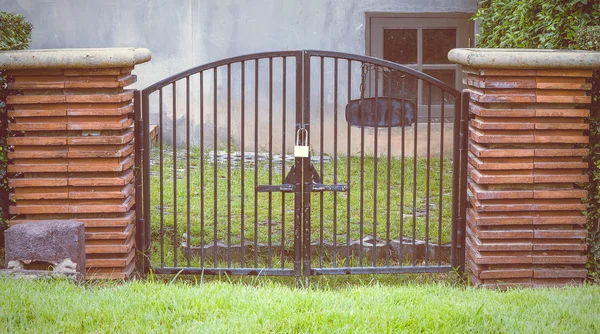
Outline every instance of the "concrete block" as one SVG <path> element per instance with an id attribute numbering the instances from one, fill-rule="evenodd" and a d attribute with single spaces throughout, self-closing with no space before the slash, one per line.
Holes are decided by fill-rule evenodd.
<path id="1" fill-rule="evenodd" d="M 50 270 L 55 274 L 68 276 L 80 280 L 85 279 L 85 243 L 84 224 L 73 220 L 57 220 L 55 221 L 32 222 L 15 225 L 5 231 L 5 260 L 8 269 L 19 270 Z"/>

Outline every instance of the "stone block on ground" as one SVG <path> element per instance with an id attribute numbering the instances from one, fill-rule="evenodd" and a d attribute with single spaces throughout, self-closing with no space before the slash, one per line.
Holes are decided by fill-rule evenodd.
<path id="1" fill-rule="evenodd" d="M 5 261 L 8 269 L 20 271 L 35 270 L 46 270 L 58 275 L 62 275 L 79 280 L 85 279 L 85 241 L 84 224 L 73 220 L 54 220 L 56 221 L 32 222 L 15 225 L 5 231 Z"/>

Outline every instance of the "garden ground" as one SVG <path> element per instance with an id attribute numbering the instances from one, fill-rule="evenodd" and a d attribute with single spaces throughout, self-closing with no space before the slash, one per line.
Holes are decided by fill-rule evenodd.
<path id="1" fill-rule="evenodd" d="M 256 185 L 282 184 L 293 163 L 291 156 L 277 155 L 269 166 L 268 153 L 247 153 L 203 150 L 199 147 L 191 147 L 188 155 L 185 147 L 179 147 L 173 153 L 173 147 L 165 145 L 161 153 L 158 147 L 152 148 L 150 170 L 151 259 L 153 264 L 163 263 L 174 266 L 174 254 L 181 241 L 190 238 L 192 246 L 211 245 L 215 239 L 225 244 L 239 244 L 243 238 L 245 244 L 260 243 L 277 245 L 291 251 L 293 247 L 294 195 L 278 193 L 256 193 Z M 406 237 L 441 244 L 450 243 L 452 224 L 452 161 L 447 158 L 401 158 L 381 155 L 349 158 L 325 156 L 323 164 L 315 160 L 314 165 L 326 184 L 348 184 L 349 192 L 313 193 L 312 198 L 311 242 L 317 244 L 321 241 L 332 243 L 334 239 L 340 245 L 369 236 L 374 236 L 389 244 L 391 240 Z M 183 249 L 178 249 L 178 259 L 186 258 Z M 200 266 L 200 259 L 193 258 L 191 266 Z M 338 254 L 338 262 L 342 263 L 346 258 Z M 286 267 L 293 265 L 289 260 Z"/>
<path id="2" fill-rule="evenodd" d="M 190 281 L 179 278 L 175 282 L 139 281 L 120 283 L 88 283 L 82 286 L 60 280 L 22 280 L 0 279 L 0 320 L 2 332 L 130 332 L 134 333 L 153 332 L 318 332 L 322 333 L 375 332 L 465 332 L 586 333 L 600 332 L 600 286 L 596 285 L 550 289 L 518 289 L 501 292 L 467 287 L 445 279 L 446 283 L 433 282 L 423 283 L 429 276 L 415 277 L 421 284 L 414 284 L 408 276 L 388 276 L 380 281 L 377 277 L 349 278 L 319 278 L 308 288 L 299 288 L 276 279 L 260 278 L 222 278 L 207 282 L 200 277 Z"/>

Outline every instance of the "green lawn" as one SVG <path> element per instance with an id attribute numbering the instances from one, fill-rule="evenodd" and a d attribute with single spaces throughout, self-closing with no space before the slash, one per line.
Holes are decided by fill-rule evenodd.
<path id="1" fill-rule="evenodd" d="M 255 333 L 284 332 L 339 333 L 361 332 L 378 333 L 420 332 L 543 333 L 598 333 L 600 329 L 600 286 L 590 286 L 555 289 L 528 289 L 499 292 L 445 284 L 414 285 L 354 284 L 350 286 L 295 288 L 259 278 L 252 284 L 215 282 L 199 284 L 179 282 L 173 284 L 146 282 L 130 282 L 105 286 L 95 285 L 79 286 L 63 281 L 40 281 L 0 279 L 0 331 L 8 333 L 109 332 L 144 333 L 148 332 Z"/>
<path id="2" fill-rule="evenodd" d="M 250 160 L 245 166 L 243 179 L 241 163 L 235 163 L 228 174 L 227 164 L 223 162 L 217 163 L 215 179 L 215 167 L 212 162 L 213 152 L 204 151 L 204 174 L 202 170 L 200 149 L 194 146 L 190 151 L 189 194 L 187 189 L 188 175 L 185 147 L 178 147 L 176 155 L 176 193 L 173 177 L 173 148 L 167 145 L 163 149 L 162 192 L 163 196 L 161 207 L 160 158 L 158 147 L 154 147 L 151 152 L 151 194 L 152 258 L 155 264 L 160 261 L 161 220 L 164 249 L 164 260 L 167 265 L 172 264 L 174 251 L 173 242 L 176 221 L 178 243 L 189 234 L 187 216 L 189 211 L 189 233 L 192 245 L 209 244 L 216 240 L 224 243 L 239 244 L 243 238 L 246 244 L 254 242 L 282 245 L 287 249 L 292 249 L 294 195 L 277 193 L 255 193 L 256 185 L 281 184 L 293 163 L 288 161 L 283 170 L 280 164 L 270 169 L 266 160 L 259 161 L 257 167 Z M 412 238 L 423 240 L 428 239 L 430 243 L 449 243 L 451 233 L 452 161 L 438 157 L 418 158 L 416 162 L 416 179 L 413 172 L 415 161 L 411 158 L 402 159 L 395 157 L 389 159 L 389 178 L 388 173 L 388 157 L 365 156 L 361 168 L 361 158 L 341 156 L 335 165 L 333 159 L 323 164 L 322 172 L 320 162 L 314 162 L 314 166 L 323 177 L 323 184 L 333 184 L 336 171 L 338 184 L 350 184 L 350 193 L 314 193 L 311 199 L 312 211 L 312 243 L 318 242 L 321 237 L 328 242 L 346 243 L 346 239 L 356 240 L 376 233 L 377 238 L 383 240 L 398 239 L 402 236 Z M 444 169 L 440 188 L 440 168 Z M 184 258 L 183 253 L 178 249 L 178 258 Z M 348 182 L 348 166 L 350 166 L 350 182 Z"/>

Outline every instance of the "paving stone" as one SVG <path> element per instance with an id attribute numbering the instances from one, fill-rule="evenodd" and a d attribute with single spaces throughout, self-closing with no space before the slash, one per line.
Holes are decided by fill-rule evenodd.
<path id="1" fill-rule="evenodd" d="M 131 249 L 128 253 L 118 254 L 112 254 L 109 256 L 102 254 L 90 254 L 86 255 L 86 261 L 90 268 L 89 271 L 93 271 L 101 268 L 114 268 L 112 267 L 122 268 L 127 267 L 129 263 L 133 261 L 135 257 L 135 249 Z"/>
<path id="2" fill-rule="evenodd" d="M 579 212 L 575 212 L 572 216 L 561 216 L 539 217 L 533 217 L 533 224 L 538 225 L 583 225 L 587 223 L 586 217 L 581 215 Z"/>
<path id="3" fill-rule="evenodd" d="M 475 167 L 479 170 L 515 170 L 532 169 L 534 166 L 533 158 L 479 158 L 472 154 L 469 154 L 468 158 L 471 165 Z"/>
<path id="4" fill-rule="evenodd" d="M 536 154 L 534 149 L 517 148 L 513 147 L 507 148 L 492 148 L 473 142 L 469 142 L 469 148 L 470 152 L 476 156 L 482 158 L 494 158 L 517 157 L 532 157 Z"/>
<path id="5" fill-rule="evenodd" d="M 532 117 L 536 116 L 536 109 L 525 109 L 513 108 L 509 109 L 493 108 L 486 107 L 480 104 L 474 102 L 470 104 L 470 111 L 473 115 L 484 117 L 504 117 L 519 118 Z"/>
<path id="6" fill-rule="evenodd" d="M 538 117 L 580 117 L 585 118 L 590 116 L 590 109 L 539 109 L 535 111 L 535 116 Z"/>
<path id="7" fill-rule="evenodd" d="M 580 278 L 585 279 L 588 274 L 587 270 L 583 269 L 577 269 L 561 268 L 559 269 L 534 269 L 533 273 L 533 277 L 538 278 Z"/>
<path id="8" fill-rule="evenodd" d="M 68 109 L 64 112 L 69 116 L 118 116 L 130 114 L 134 112 L 133 104 L 130 100 L 126 102 L 114 103 L 93 103 L 69 104 Z"/>

